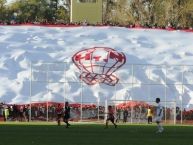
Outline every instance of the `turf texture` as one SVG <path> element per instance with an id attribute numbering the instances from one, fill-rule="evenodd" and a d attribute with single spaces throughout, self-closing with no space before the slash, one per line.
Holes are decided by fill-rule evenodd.
<path id="1" fill-rule="evenodd" d="M 52 123 L 21 123 L 0 123 L 0 145 L 193 145 L 193 126 L 164 126 L 165 129 L 163 133 L 159 134 L 156 134 L 156 125 L 119 125 L 116 129 L 110 125 L 108 129 L 104 129 L 104 124 L 73 124 L 67 129 L 64 125 L 58 126 Z"/>

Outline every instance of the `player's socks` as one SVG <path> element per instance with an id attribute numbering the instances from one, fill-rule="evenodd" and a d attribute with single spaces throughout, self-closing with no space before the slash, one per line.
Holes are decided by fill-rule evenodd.
<path id="1" fill-rule="evenodd" d="M 164 130 L 165 129 L 161 126 L 159 126 L 157 131 L 155 132 L 158 133 L 162 133 Z"/>
<path id="2" fill-rule="evenodd" d="M 114 124 L 114 127 L 117 128 L 117 126 L 118 125 Z"/>
<path id="3" fill-rule="evenodd" d="M 161 126 L 159 130 L 160 132 L 160 133 L 164 131 L 164 128 Z"/>
<path id="4" fill-rule="evenodd" d="M 66 125 L 66 128 L 69 128 L 68 122 Z"/>
<path id="5" fill-rule="evenodd" d="M 159 131 L 162 127 L 159 123 L 157 127 L 158 127 L 158 129 Z"/>

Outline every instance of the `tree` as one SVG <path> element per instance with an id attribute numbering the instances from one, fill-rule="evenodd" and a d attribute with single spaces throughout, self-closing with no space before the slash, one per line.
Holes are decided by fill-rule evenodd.
<path id="1" fill-rule="evenodd" d="M 112 18 L 114 14 L 115 10 L 115 6 L 116 6 L 114 1 L 112 0 L 104 0 L 103 3 L 103 22 L 106 23 L 111 22 L 113 18 Z"/>
<path id="2" fill-rule="evenodd" d="M 5 14 L 6 10 L 5 12 L 6 9 L 5 5 L 6 1 L 7 0 L 0 0 L 0 21 L 5 19 L 6 15 L 5 17 L 6 13 Z"/>
<path id="3" fill-rule="evenodd" d="M 103 22 L 108 23 L 116 24 L 127 25 L 131 23 L 138 23 L 141 25 L 147 25 L 151 26 L 156 25 L 165 27 L 169 23 L 174 26 L 191 27 L 193 26 L 193 0 L 103 0 Z M 6 0 L 0 0 L 0 20 L 6 21 L 5 20 L 9 21 L 13 18 L 13 14 L 16 13 L 17 18 L 15 19 L 19 22 L 25 22 L 29 21 L 31 22 L 36 21 L 43 22 L 47 21 L 48 22 L 55 22 L 59 20 L 65 23 L 70 22 L 70 12 L 71 0 L 17 0 L 13 3 L 9 5 L 5 5 Z"/>
<path id="4" fill-rule="evenodd" d="M 178 16 L 178 20 L 181 26 L 186 27 L 193 27 L 193 1 L 191 0 L 178 0 L 178 9 L 179 7 Z"/>
<path id="5" fill-rule="evenodd" d="M 62 5 L 59 6 L 57 12 L 57 18 L 58 20 L 63 22 L 64 23 L 69 23 L 70 21 L 70 12 L 71 0 L 63 0 L 63 1 Z"/>

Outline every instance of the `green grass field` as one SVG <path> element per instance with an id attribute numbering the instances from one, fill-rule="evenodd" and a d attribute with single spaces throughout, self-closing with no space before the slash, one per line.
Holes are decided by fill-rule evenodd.
<path id="1" fill-rule="evenodd" d="M 193 126 L 164 126 L 165 132 L 161 134 L 156 134 L 156 125 L 119 125 L 117 129 L 110 125 L 108 129 L 104 129 L 104 125 L 100 124 L 74 124 L 68 129 L 63 126 L 57 126 L 53 123 L 19 123 L 0 123 L 0 145 L 193 145 Z"/>

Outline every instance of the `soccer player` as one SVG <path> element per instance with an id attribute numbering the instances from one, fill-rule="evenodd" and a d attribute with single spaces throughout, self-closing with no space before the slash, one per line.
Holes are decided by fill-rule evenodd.
<path id="1" fill-rule="evenodd" d="M 114 112 L 112 106 L 108 106 L 108 113 L 106 114 L 108 114 L 106 122 L 106 127 L 104 128 L 108 128 L 108 122 L 111 121 L 116 129 L 117 127 L 117 126 L 114 121 L 115 121 Z"/>
<path id="2" fill-rule="evenodd" d="M 65 106 L 64 117 L 64 121 L 66 124 L 66 128 L 69 128 L 70 125 L 68 121 L 69 121 L 70 115 L 70 107 L 68 102 L 65 102 Z"/>
<path id="3" fill-rule="evenodd" d="M 123 123 L 126 123 L 127 122 L 128 114 L 128 109 L 126 107 L 123 112 Z"/>
<path id="4" fill-rule="evenodd" d="M 155 120 L 157 124 L 158 129 L 157 133 L 162 133 L 164 130 L 163 125 L 162 127 L 161 123 L 163 116 L 163 108 L 160 103 L 160 98 L 156 98 L 157 107 L 156 108 L 156 116 Z"/>
<path id="5" fill-rule="evenodd" d="M 63 113 L 63 109 L 59 103 L 56 109 L 57 117 L 57 123 L 59 127 L 61 125 L 60 121 L 61 123 L 61 118 Z"/>

